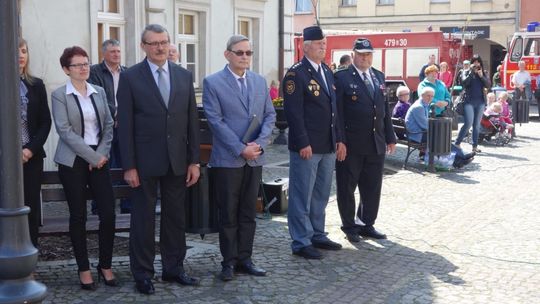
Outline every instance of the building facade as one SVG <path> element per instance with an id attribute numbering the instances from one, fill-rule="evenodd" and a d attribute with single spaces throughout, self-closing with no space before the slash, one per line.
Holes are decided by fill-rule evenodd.
<path id="1" fill-rule="evenodd" d="M 192 72 L 194 76 L 194 84 L 197 89 L 199 99 L 203 79 L 207 75 L 222 69 L 227 64 L 223 55 L 227 39 L 234 34 L 244 34 L 252 40 L 254 52 L 252 69 L 266 77 L 269 83 L 272 79 L 278 79 L 279 48 L 278 11 L 279 0 L 72 0 L 68 1 L 56 0 L 19 0 L 21 35 L 28 41 L 30 56 L 30 69 L 34 75 L 43 79 L 49 92 L 62 85 L 67 79 L 59 65 L 59 58 L 64 48 L 75 45 L 85 48 L 89 53 L 91 63 L 99 63 L 102 57 L 100 47 L 102 41 L 111 38 L 119 40 L 121 44 L 123 64 L 130 66 L 144 59 L 144 53 L 140 47 L 140 35 L 146 24 L 155 23 L 163 25 L 168 29 L 172 43 L 178 45 L 181 65 Z M 57 140 L 56 132 L 52 130 L 46 145 L 47 154 L 53 156 Z M 285 10 L 290 19 L 293 4 L 286 3 Z M 51 156 L 47 158 L 46 169 L 54 169 Z M 285 25 L 291 26 L 292 20 L 286 20 Z M 289 41 L 291 37 L 285 37 L 284 41 Z M 285 33 L 291 33 L 290 27 Z"/>

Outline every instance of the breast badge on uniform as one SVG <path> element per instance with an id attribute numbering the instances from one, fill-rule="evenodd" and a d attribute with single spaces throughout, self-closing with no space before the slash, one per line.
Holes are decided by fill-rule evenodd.
<path id="1" fill-rule="evenodd" d="M 357 100 L 357 96 L 355 95 L 353 95 L 352 97 L 351 95 L 351 99 L 352 101 L 356 101 Z"/>
<path id="2" fill-rule="evenodd" d="M 313 93 L 314 96 L 319 96 L 320 94 L 320 86 L 316 81 L 312 79 L 309 83 L 308 86 L 308 90 Z"/>
<path id="3" fill-rule="evenodd" d="M 287 94 L 292 95 L 295 91 L 295 84 L 294 80 L 287 80 L 285 84 Z"/>

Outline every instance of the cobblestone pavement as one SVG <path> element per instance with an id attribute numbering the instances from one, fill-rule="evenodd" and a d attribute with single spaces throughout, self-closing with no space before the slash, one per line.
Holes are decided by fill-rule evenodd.
<path id="1" fill-rule="evenodd" d="M 195 288 L 160 282 L 161 269 L 159 256 L 156 260 L 156 294 L 151 296 L 140 295 L 134 291 L 134 284 L 130 276 L 128 256 L 115 257 L 113 267 L 123 285 L 117 289 L 101 284 L 96 292 L 82 291 L 77 283 L 76 267 L 74 261 L 39 262 L 36 277 L 48 286 L 47 303 L 355 303 L 540 303 L 540 240 L 539 236 L 540 192 L 538 185 L 540 178 L 540 125 L 537 121 L 517 127 L 518 138 L 505 147 L 483 146 L 483 153 L 468 167 L 452 172 L 427 173 L 413 155 L 411 170 L 397 169 L 397 173 L 385 175 L 382 202 L 376 227 L 388 235 L 388 240 L 376 241 L 364 240 L 354 245 L 345 240 L 340 230 L 340 222 L 335 199 L 335 189 L 327 210 L 326 225 L 330 238 L 341 243 L 345 247 L 339 252 L 326 251 L 324 260 L 312 261 L 291 255 L 289 235 L 285 216 L 274 216 L 272 220 L 258 220 L 254 252 L 254 262 L 268 271 L 268 277 L 237 276 L 234 281 L 223 283 L 215 277 L 220 269 L 220 258 L 217 235 L 207 235 L 203 241 L 196 235 L 189 235 L 188 239 L 191 246 L 185 264 L 188 271 L 202 279 L 202 285 Z M 265 180 L 287 176 L 288 153 L 285 146 L 272 146 L 266 150 L 271 163 L 264 171 Z M 400 146 L 396 155 L 388 158 L 388 167 L 400 168 L 405 149 Z"/>

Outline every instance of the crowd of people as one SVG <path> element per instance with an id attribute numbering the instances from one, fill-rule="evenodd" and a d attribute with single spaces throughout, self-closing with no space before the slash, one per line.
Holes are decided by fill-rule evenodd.
<path id="1" fill-rule="evenodd" d="M 200 281 L 186 272 L 183 266 L 186 250 L 184 205 L 188 188 L 196 184 L 200 177 L 199 126 L 192 74 L 177 64 L 179 55 L 166 29 L 160 25 L 150 23 L 141 33 L 140 46 L 146 55 L 145 59 L 129 68 L 120 65 L 120 44 L 114 39 L 102 43 L 103 62 L 91 66 L 87 52 L 79 46 L 67 47 L 60 56 L 60 67 L 66 75 L 66 83 L 51 94 L 52 119 L 43 82 L 28 71 L 29 55 L 27 41 L 20 40 L 19 49 L 21 121 L 25 203 L 31 207 L 29 223 L 32 242 L 38 248 L 40 180 L 43 172 L 44 144 L 53 121 L 59 138 L 54 157 L 69 207 L 69 232 L 82 290 L 97 289 L 90 268 L 86 238 L 86 188 L 92 192 L 96 212 L 99 216 L 99 261 L 97 267 L 98 279 L 110 286 L 120 286 L 112 269 L 115 223 L 114 199 L 109 168 L 123 168 L 125 181 L 132 189 L 131 200 L 122 202 L 121 209 L 131 211 L 130 267 L 137 291 L 143 294 L 154 294 L 155 210 L 159 188 L 161 203 L 160 245 L 163 281 L 187 285 L 198 285 Z M 395 152 L 396 140 L 388 103 L 385 98 L 385 75 L 372 66 L 374 50 L 370 40 L 361 38 L 355 40 L 351 55 L 344 56 L 335 73 L 325 64 L 326 38 L 319 26 L 304 28 L 304 58 L 288 70 L 281 84 L 285 112 L 289 127 L 289 201 L 288 220 L 292 254 L 308 259 L 320 259 L 324 257 L 320 250 L 340 250 L 342 245 L 329 239 L 325 230 L 325 209 L 329 199 L 334 168 L 336 172 L 337 199 L 344 235 L 351 242 L 359 242 L 361 237 L 383 239 L 387 236 L 374 228 L 380 203 L 385 155 Z M 279 96 L 277 82 L 269 90 L 263 77 L 249 69 L 253 52 L 249 38 L 235 34 L 227 42 L 223 53 L 228 64 L 221 70 L 204 78 L 202 96 L 203 108 L 213 135 L 213 147 L 208 165 L 212 173 L 216 203 L 220 211 L 219 247 L 223 258 L 218 278 L 224 281 L 233 280 L 237 272 L 264 277 L 267 271 L 255 265 L 252 255 L 256 227 L 255 208 L 265 157 L 264 152 L 270 141 L 276 115 L 271 100 Z M 392 115 L 405 119 L 411 140 L 424 142 L 429 112 L 441 115 L 451 102 L 448 90 L 452 76 L 446 63 L 436 65 L 434 55 L 420 73 L 424 76 L 417 89 L 421 97 L 411 105 L 409 87 L 397 88 L 398 103 Z M 499 122 L 511 127 L 506 94 L 500 94 L 498 102 L 491 100 L 487 111 L 484 90 L 490 87 L 480 56 L 471 58 L 471 67 L 459 73 L 464 88 L 465 120 L 454 146 L 462 166 L 480 151 L 477 146 L 479 122 L 484 111 L 497 112 Z M 459 146 L 472 125 L 473 153 L 463 154 Z M 361 201 L 356 205 L 354 190 L 359 187 Z M 516 78 L 517 87 L 526 83 L 525 77 Z"/>

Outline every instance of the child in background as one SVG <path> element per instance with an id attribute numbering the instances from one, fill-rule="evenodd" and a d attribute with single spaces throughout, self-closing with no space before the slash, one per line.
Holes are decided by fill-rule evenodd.
<path id="1" fill-rule="evenodd" d="M 500 118 L 506 125 L 513 137 L 515 136 L 515 132 L 512 119 L 511 118 L 511 110 L 510 112 L 508 101 L 507 103 L 508 97 L 508 93 L 506 92 L 502 92 L 499 94 L 498 101 L 502 107 L 502 111 L 500 114 Z"/>

